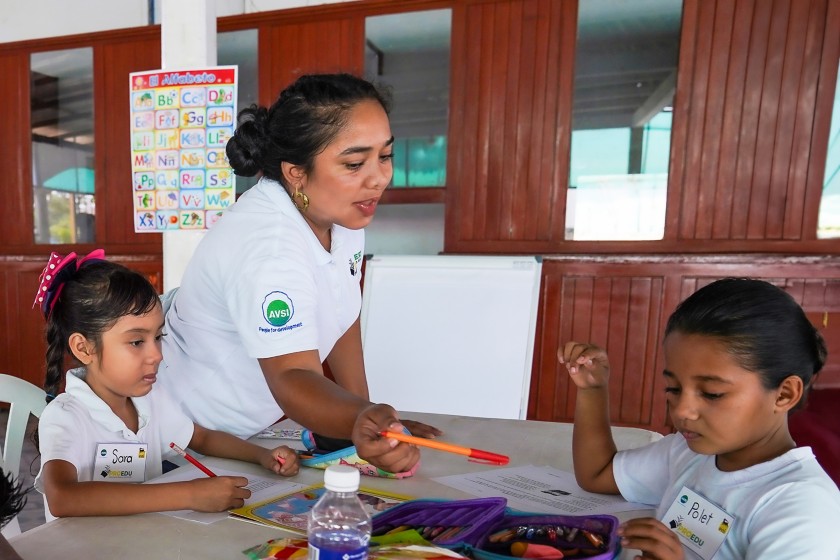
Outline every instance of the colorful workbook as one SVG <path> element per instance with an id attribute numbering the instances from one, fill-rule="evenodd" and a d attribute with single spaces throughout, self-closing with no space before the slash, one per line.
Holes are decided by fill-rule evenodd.
<path id="1" fill-rule="evenodd" d="M 297 491 L 231 510 L 230 515 L 235 518 L 276 527 L 306 535 L 307 527 L 308 513 L 325 491 L 323 483 Z M 371 516 L 412 498 L 408 496 L 392 494 L 377 490 L 360 488 L 358 494 L 365 508 Z"/>

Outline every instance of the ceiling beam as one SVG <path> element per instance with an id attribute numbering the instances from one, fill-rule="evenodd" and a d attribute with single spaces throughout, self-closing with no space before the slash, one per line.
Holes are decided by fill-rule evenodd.
<path id="1" fill-rule="evenodd" d="M 641 105 L 633 114 L 632 123 L 633 127 L 643 126 L 651 120 L 655 116 L 661 112 L 664 107 L 672 105 L 675 93 L 676 79 L 676 70 L 674 70 L 664 79 L 656 89 Z"/>

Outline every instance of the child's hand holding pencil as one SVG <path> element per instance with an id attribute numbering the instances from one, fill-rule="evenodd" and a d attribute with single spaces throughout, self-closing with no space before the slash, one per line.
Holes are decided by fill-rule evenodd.
<path id="1" fill-rule="evenodd" d="M 300 464 L 297 453 L 292 449 L 287 446 L 280 446 L 273 449 L 266 449 L 265 457 L 260 460 L 261 465 L 276 474 L 284 476 L 293 476 L 297 474 L 299 470 Z"/>
<path id="2" fill-rule="evenodd" d="M 177 485 L 184 485 L 190 489 L 189 497 L 191 504 L 190 509 L 202 512 L 219 512 L 234 508 L 242 507 L 246 499 L 250 498 L 252 492 L 246 488 L 249 479 L 239 476 L 213 476 L 180 483 L 172 483 L 173 487 Z"/>

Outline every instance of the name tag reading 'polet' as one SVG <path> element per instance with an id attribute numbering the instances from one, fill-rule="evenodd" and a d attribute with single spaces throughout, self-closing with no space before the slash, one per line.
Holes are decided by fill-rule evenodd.
<path id="1" fill-rule="evenodd" d="M 145 482 L 145 476 L 146 458 L 148 447 L 145 443 L 98 443 L 94 464 L 94 481 L 118 482 Z"/>
<path id="2" fill-rule="evenodd" d="M 681 542 L 697 553 L 705 560 L 711 560 L 727 536 L 735 521 L 734 517 L 699 494 L 683 485 L 676 498 L 661 520 L 667 526 L 680 537 Z"/>

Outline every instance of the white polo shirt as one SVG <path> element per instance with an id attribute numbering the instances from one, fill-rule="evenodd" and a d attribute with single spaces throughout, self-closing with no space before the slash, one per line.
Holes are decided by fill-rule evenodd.
<path id="1" fill-rule="evenodd" d="M 681 434 L 673 434 L 645 447 L 617 452 L 613 464 L 614 477 L 622 496 L 629 501 L 657 506 L 656 517 L 661 520 L 684 485 L 723 509 L 735 519 L 726 537 L 714 558 L 722 560 L 736 559 L 840 559 L 840 540 L 833 534 L 840 525 L 840 491 L 817 462 L 809 447 L 796 448 L 772 460 L 733 472 L 724 472 L 717 469 L 714 456 L 698 454 L 690 450 Z M 686 559 L 701 558 L 695 552 L 684 546 Z"/>
<path id="2" fill-rule="evenodd" d="M 231 207 L 201 241 L 186 270 L 182 283 L 166 316 L 166 336 L 163 340 L 164 361 L 157 378 L 197 424 L 248 438 L 278 420 L 283 413 L 269 389 L 257 359 L 316 349 L 323 363 L 337 341 L 358 318 L 361 305 L 360 281 L 364 242 L 364 230 L 350 230 L 336 225 L 332 227 L 331 252 L 325 250 L 280 183 L 263 178 Z"/>
<path id="3" fill-rule="evenodd" d="M 76 467 L 78 482 L 94 480 L 94 466 L 97 447 L 99 443 L 142 443 L 147 445 L 145 471 L 145 481 L 162 475 L 162 459 L 176 456 L 169 446 L 172 441 L 182 448 L 187 447 L 193 436 L 194 424 L 168 396 L 163 388 L 154 386 L 150 393 L 141 397 L 131 397 L 138 414 L 139 428 L 135 434 L 84 381 L 85 369 L 79 368 L 67 371 L 65 392 L 59 395 L 47 405 L 39 420 L 38 429 L 41 460 L 41 469 L 35 480 L 35 487 L 43 494 L 42 467 L 50 460 L 60 460 L 67 461 Z"/>

